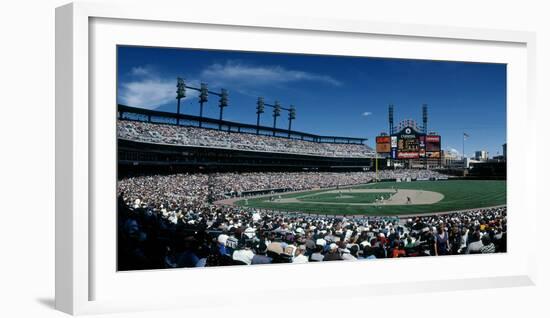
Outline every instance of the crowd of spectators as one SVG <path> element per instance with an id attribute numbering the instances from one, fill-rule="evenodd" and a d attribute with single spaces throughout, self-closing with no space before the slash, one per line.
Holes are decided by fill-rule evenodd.
<path id="1" fill-rule="evenodd" d="M 246 133 L 232 132 L 188 126 L 167 125 L 125 120 L 117 120 L 117 134 L 118 138 L 136 141 L 175 145 L 209 147 L 228 149 L 260 151 L 312 155 L 328 157 L 352 157 L 356 158 L 367 157 L 374 157 L 373 149 L 363 144 L 322 143 Z"/>
<path id="2" fill-rule="evenodd" d="M 121 179 L 118 183 L 118 193 L 125 192 L 125 199 L 128 204 L 133 205 L 138 202 L 154 209 L 171 211 L 180 210 L 203 202 L 241 196 L 251 191 L 271 190 L 294 191 L 365 184 L 376 178 L 386 180 L 427 178 L 434 179 L 444 178 L 442 174 L 432 170 L 421 170 L 398 169 L 390 170 L 355 172 L 267 172 L 192 174 L 188 173 L 165 175 L 139 176 Z"/>
<path id="3" fill-rule="evenodd" d="M 141 208 L 150 211 L 167 220 L 176 224 L 183 214 L 189 210 L 202 209 L 207 207 L 210 190 L 209 187 L 209 177 L 205 174 L 174 174 L 172 175 L 162 175 L 131 177 L 120 180 L 117 187 L 118 196 L 124 198 L 126 204 L 131 208 L 136 209 Z"/>
<path id="4" fill-rule="evenodd" d="M 506 207 L 483 209 L 426 217 L 418 217 L 406 220 L 366 217 L 356 218 L 298 215 L 256 210 L 248 208 L 210 205 L 188 210 L 180 215 L 177 223 L 165 218 L 159 213 L 144 207 L 129 207 L 123 200 L 119 200 L 119 260 L 119 270 L 153 269 L 164 268 L 267 264 L 276 263 L 301 263 L 343 260 L 366 260 L 388 258 L 493 253 L 506 251 Z"/>
<path id="5" fill-rule="evenodd" d="M 369 183 L 373 178 L 373 173 L 369 172 L 344 172 L 340 173 L 324 172 L 298 172 L 268 173 L 217 173 L 212 176 L 213 180 L 212 184 L 214 192 L 217 194 L 217 198 L 239 196 L 249 191 L 253 191 L 274 189 L 288 191 L 294 191 L 352 185 Z"/>
<path id="6" fill-rule="evenodd" d="M 301 263 L 338 260 L 363 260 L 402 257 L 493 253 L 506 251 L 506 207 L 501 207 L 463 211 L 438 215 L 421 216 L 408 219 L 368 217 L 339 217 L 289 213 L 233 206 L 224 206 L 211 203 L 211 198 L 227 196 L 227 190 L 237 192 L 271 186 L 275 183 L 281 186 L 290 186 L 296 189 L 320 187 L 319 180 L 328 178 L 337 179 L 336 185 L 360 183 L 374 177 L 372 172 L 342 174 L 338 177 L 321 173 L 296 173 L 202 174 L 181 174 L 161 176 L 139 176 L 120 180 L 118 187 L 118 262 L 120 270 L 264 264 L 275 263 Z M 394 177 L 411 176 L 412 171 L 396 171 Z"/>
<path id="7" fill-rule="evenodd" d="M 448 179 L 447 175 L 439 173 L 438 171 L 426 169 L 389 169 L 385 170 L 380 170 L 374 174 L 376 179 L 383 180 L 396 180 L 400 181 L 423 180 L 433 180 Z"/>

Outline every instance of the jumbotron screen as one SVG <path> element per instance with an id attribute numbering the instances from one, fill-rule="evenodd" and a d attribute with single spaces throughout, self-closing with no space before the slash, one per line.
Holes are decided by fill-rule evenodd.
<path id="1" fill-rule="evenodd" d="M 418 137 L 414 136 L 409 136 L 404 138 L 402 137 L 398 139 L 397 156 L 398 159 L 415 159 L 419 158 L 420 142 Z"/>
<path id="2" fill-rule="evenodd" d="M 418 138 L 400 138 L 398 141 L 398 151 L 401 152 L 418 152 L 419 150 L 419 142 Z"/>

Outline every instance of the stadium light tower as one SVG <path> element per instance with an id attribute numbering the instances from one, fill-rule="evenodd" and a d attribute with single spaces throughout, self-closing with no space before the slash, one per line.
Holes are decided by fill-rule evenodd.
<path id="1" fill-rule="evenodd" d="M 427 123 L 428 121 L 428 111 L 427 104 L 423 104 L 422 107 L 422 116 L 423 126 L 422 128 L 425 135 L 428 133 Z M 428 156 L 426 155 L 425 154 L 424 159 L 425 169 L 428 169 Z"/>
<path id="2" fill-rule="evenodd" d="M 388 109 L 389 123 L 389 134 L 391 135 L 393 134 L 394 116 L 394 105 L 392 104 L 390 104 Z"/>
<path id="3" fill-rule="evenodd" d="M 288 121 L 289 119 L 288 134 L 288 138 L 290 138 L 291 132 L 291 128 L 292 122 L 296 117 L 296 110 L 294 106 L 292 105 L 291 104 L 289 110 L 289 114 Z"/>
<path id="4" fill-rule="evenodd" d="M 428 109 L 427 104 L 423 104 L 422 107 L 422 114 L 423 126 L 424 134 L 427 134 L 428 130 L 427 126 L 428 120 Z"/>
<path id="5" fill-rule="evenodd" d="M 219 118 L 220 120 L 219 127 L 221 130 L 221 122 L 223 119 L 223 109 L 228 106 L 228 93 L 226 89 L 221 89 L 220 99 L 219 104 L 220 110 L 220 114 Z"/>
<path id="6" fill-rule="evenodd" d="M 258 97 L 256 110 L 257 118 L 257 134 L 259 134 L 260 119 L 260 115 L 265 112 L 265 107 L 264 98 L 262 97 Z"/>
<path id="7" fill-rule="evenodd" d="M 273 135 L 274 137 L 276 133 L 275 132 L 277 117 L 279 117 L 281 112 L 281 107 L 278 101 L 275 101 L 274 105 L 273 114 L 274 121 L 273 122 Z"/>
<path id="8" fill-rule="evenodd" d="M 207 84 L 201 82 L 200 87 L 199 101 L 200 105 L 200 114 L 199 127 L 202 127 L 203 107 L 204 103 L 208 101 L 208 89 Z"/>
<path id="9" fill-rule="evenodd" d="M 177 96 L 176 95 L 177 103 L 177 124 L 179 125 L 180 105 L 180 101 L 181 99 L 186 97 L 185 87 L 185 83 L 183 78 L 179 77 L 177 79 L 177 92 L 176 90 Z"/>

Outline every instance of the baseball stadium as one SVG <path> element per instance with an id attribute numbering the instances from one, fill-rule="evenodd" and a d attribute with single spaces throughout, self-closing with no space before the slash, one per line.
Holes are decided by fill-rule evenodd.
<path id="1" fill-rule="evenodd" d="M 206 118 L 194 118 L 184 115 L 180 116 L 119 105 L 119 116 L 124 119 L 119 121 L 119 169 L 127 174 L 134 170 L 201 172 L 214 175 L 213 180 L 221 179 L 225 187 L 218 185 L 216 193 L 210 193 L 208 200 L 214 204 L 292 212 L 337 215 L 394 216 L 411 216 L 501 206 L 506 205 L 506 191 L 505 180 L 488 180 L 451 177 L 438 172 L 440 155 L 439 136 L 434 134 L 425 135 L 413 120 L 401 122 L 397 134 L 377 137 L 376 151 L 364 144 L 366 139 L 314 135 L 293 131 L 228 122 Z M 309 144 L 311 155 L 296 147 L 296 154 L 280 149 L 261 149 L 255 139 L 275 143 L 296 143 Z M 176 140 L 172 136 L 196 133 L 195 139 L 214 132 L 219 138 L 210 144 L 208 140 Z M 255 150 L 243 149 L 243 144 L 233 143 L 225 138 L 245 140 L 249 148 L 259 148 Z M 325 152 L 328 147 L 341 147 L 341 154 Z M 420 168 L 386 168 L 398 164 Z M 424 125 L 427 125 L 427 107 L 423 105 Z M 389 105 L 390 131 L 395 130 L 391 127 L 393 108 Z M 424 143 L 430 137 L 435 137 L 436 143 Z M 265 108 L 260 97 L 257 109 Z M 301 186 L 297 187 L 292 183 L 300 179 Z M 162 123 L 149 122 L 151 117 Z M 224 174 L 227 170 L 229 176 L 230 184 Z M 237 185 L 244 181 L 251 186 Z M 169 124 L 180 121 L 180 126 Z M 305 139 L 330 141 L 304 141 Z M 192 125 L 183 127 L 183 122 Z M 349 156 L 344 152 L 350 148 Z M 409 149 L 403 149 L 405 143 Z M 318 180 L 324 176 L 327 180 Z M 257 180 L 252 182 L 245 179 Z"/>
<path id="2" fill-rule="evenodd" d="M 173 101 L 166 108 L 140 107 L 119 103 L 117 107 L 118 185 L 118 270 L 129 270 L 283 263 L 303 263 L 336 260 L 355 260 L 420 256 L 433 256 L 506 252 L 506 175 L 504 162 L 484 163 L 482 170 L 474 165 L 450 169 L 444 164 L 443 136 L 428 129 L 428 104 L 419 105 L 421 121 L 406 119 L 394 122 L 396 107 L 392 104 L 387 105 L 387 130 L 372 136 L 374 143 L 371 147 L 369 136 L 324 135 L 314 131 L 303 131 L 292 128 L 300 116 L 308 117 L 296 106 L 258 96 L 249 105 L 233 105 L 228 95 L 232 88 L 212 88 L 207 82 L 193 83 L 178 77 L 173 82 Z M 232 109 L 254 111 L 256 123 L 224 119 Z M 182 111 L 192 95 L 199 114 L 187 114 Z M 218 116 L 206 116 L 202 110 L 207 107 L 219 109 Z M 273 122 L 266 126 L 266 117 Z"/>

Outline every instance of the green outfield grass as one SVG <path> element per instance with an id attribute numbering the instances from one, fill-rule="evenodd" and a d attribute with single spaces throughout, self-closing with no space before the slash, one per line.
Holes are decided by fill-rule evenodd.
<path id="1" fill-rule="evenodd" d="M 324 202 L 353 203 L 371 203 L 383 193 L 346 193 L 346 189 L 342 189 L 342 197 L 337 193 L 325 193 L 329 190 L 320 190 L 282 195 L 281 198 L 296 198 L 299 202 L 280 203 L 270 202 L 268 197 L 263 197 L 248 199 L 247 207 L 252 207 L 323 214 L 361 214 L 382 216 L 383 215 L 410 215 L 461 210 L 502 205 L 506 204 L 506 181 L 464 180 L 447 180 L 443 181 L 417 181 L 408 183 L 386 182 L 356 186 L 352 189 L 368 188 L 373 189 L 388 189 L 392 188 L 431 191 L 443 194 L 444 198 L 440 201 L 432 204 L 412 205 L 379 206 L 334 204 L 323 204 Z M 245 206 L 245 200 L 239 200 L 235 204 Z"/>
<path id="2" fill-rule="evenodd" d="M 373 203 L 377 198 L 384 197 L 384 199 L 388 199 L 391 195 L 387 193 L 349 193 L 345 190 L 342 190 L 341 195 L 337 193 L 329 193 L 323 192 L 313 195 L 299 197 L 299 200 L 303 202 L 316 202 L 351 203 Z"/>

